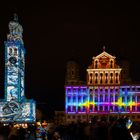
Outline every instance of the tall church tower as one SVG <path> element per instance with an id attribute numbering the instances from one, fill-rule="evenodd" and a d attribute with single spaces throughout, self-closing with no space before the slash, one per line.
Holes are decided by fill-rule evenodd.
<path id="1" fill-rule="evenodd" d="M 67 64 L 66 69 L 66 78 L 65 82 L 66 80 L 65 84 L 68 85 L 73 85 L 78 84 L 79 80 L 79 67 L 77 63 L 73 61 L 69 61 Z"/>
<path id="2" fill-rule="evenodd" d="M 21 25 L 18 23 L 18 19 L 17 15 L 14 15 L 14 17 L 13 21 L 10 21 L 9 24 L 9 33 L 7 37 L 7 41 L 5 41 L 5 97 L 6 95 L 5 99 L 8 101 L 12 100 L 10 99 L 15 99 L 19 101 L 23 99 L 24 97 L 24 75 L 25 63 L 25 59 L 24 57 L 25 51 L 23 42 L 22 37 L 23 30 Z"/>
<path id="3" fill-rule="evenodd" d="M 19 24 L 17 15 L 15 14 L 13 20 L 9 22 L 9 33 L 7 36 L 7 41 L 5 41 L 5 92 L 5 96 L 4 100 L 0 101 L 0 122 L 10 123 L 15 122 L 19 123 L 26 122 L 33 123 L 36 121 L 36 117 L 35 113 L 36 107 L 35 101 L 30 99 L 27 100 L 25 97 L 24 93 L 25 89 L 24 87 L 24 83 L 25 61 L 25 53 L 24 44 L 22 39 L 22 35 L 23 31 L 22 26 Z"/>

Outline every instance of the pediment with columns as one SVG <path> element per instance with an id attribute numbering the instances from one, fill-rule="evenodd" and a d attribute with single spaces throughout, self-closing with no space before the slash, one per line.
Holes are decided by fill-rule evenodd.
<path id="1" fill-rule="evenodd" d="M 105 51 L 103 51 L 103 52 L 95 57 L 93 57 L 93 61 L 91 65 L 88 67 L 93 69 L 97 69 L 108 68 L 106 69 L 113 68 L 119 68 L 119 67 L 116 63 L 115 59 L 116 57 L 111 55 Z"/>

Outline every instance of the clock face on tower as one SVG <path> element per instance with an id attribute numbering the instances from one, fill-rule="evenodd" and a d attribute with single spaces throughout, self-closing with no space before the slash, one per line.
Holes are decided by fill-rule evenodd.
<path id="1" fill-rule="evenodd" d="M 9 58 L 9 62 L 12 64 L 16 64 L 17 60 L 17 58 L 12 56 L 12 57 Z"/>

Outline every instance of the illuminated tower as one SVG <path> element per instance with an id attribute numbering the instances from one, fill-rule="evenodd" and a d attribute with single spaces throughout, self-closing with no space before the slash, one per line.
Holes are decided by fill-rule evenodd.
<path id="1" fill-rule="evenodd" d="M 24 122 L 34 123 L 36 119 L 35 112 L 35 107 L 36 105 L 34 100 L 28 100 L 25 98 L 24 91 L 25 91 L 24 84 L 25 61 L 25 53 L 24 44 L 22 39 L 22 35 L 23 31 L 22 26 L 19 24 L 17 15 L 15 14 L 13 20 L 9 22 L 9 33 L 7 36 L 7 41 L 5 41 L 5 92 L 5 96 L 4 100 L 0 101 L 0 122 L 10 123 L 13 122 L 21 123 Z"/>
<path id="2" fill-rule="evenodd" d="M 9 33 L 7 37 L 7 41 L 5 43 L 5 96 L 7 97 L 5 97 L 7 101 L 10 101 L 11 99 L 15 99 L 19 101 L 23 99 L 24 97 L 24 78 L 25 60 L 24 56 L 25 52 L 24 45 L 22 38 L 22 34 L 23 30 L 21 25 L 18 22 L 17 16 L 15 14 L 14 20 L 9 22 Z"/>

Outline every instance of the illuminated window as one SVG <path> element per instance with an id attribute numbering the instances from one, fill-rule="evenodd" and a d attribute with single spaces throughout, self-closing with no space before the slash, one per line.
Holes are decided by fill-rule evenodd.
<path id="1" fill-rule="evenodd" d="M 98 109 L 96 105 L 95 104 L 94 111 L 97 111 Z"/>
<path id="2" fill-rule="evenodd" d="M 82 111 L 81 110 L 81 107 L 79 105 L 78 107 L 78 112 Z"/>
<path id="3" fill-rule="evenodd" d="M 84 94 L 83 98 L 83 102 L 86 102 L 87 98 Z"/>
<path id="4" fill-rule="evenodd" d="M 72 111 L 71 110 L 71 107 L 69 105 L 68 107 L 68 112 Z"/>
<path id="5" fill-rule="evenodd" d="M 105 111 L 108 111 L 108 106 L 105 106 Z"/>
<path id="6" fill-rule="evenodd" d="M 76 97 L 74 95 L 73 100 L 73 102 L 76 102 Z"/>
<path id="7" fill-rule="evenodd" d="M 127 106 L 127 112 L 131 111 L 130 110 L 130 106 Z"/>
<path id="8" fill-rule="evenodd" d="M 90 112 L 92 112 L 93 108 L 92 104 L 91 106 L 90 104 Z"/>
<path id="9" fill-rule="evenodd" d="M 111 93 L 110 98 L 110 102 L 113 102 L 113 95 Z"/>
<path id="10" fill-rule="evenodd" d="M 109 95 L 105 94 L 105 102 L 108 102 L 108 96 Z"/>
<path id="11" fill-rule="evenodd" d="M 133 103 L 135 100 L 135 96 L 133 94 L 132 99 Z"/>
<path id="12" fill-rule="evenodd" d="M 125 102 L 125 98 L 126 97 L 122 96 L 122 102 Z"/>
<path id="13" fill-rule="evenodd" d="M 68 97 L 68 103 L 72 102 L 71 101 L 71 97 L 69 95 Z"/>
<path id="14" fill-rule="evenodd" d="M 83 112 L 86 112 L 86 108 L 87 107 L 83 106 Z"/>
<path id="15" fill-rule="evenodd" d="M 104 95 L 100 94 L 100 102 L 103 102 L 103 96 Z"/>
<path id="16" fill-rule="evenodd" d="M 90 96 L 90 102 L 94 101 L 93 100 L 93 96 L 91 94 Z"/>
<path id="17" fill-rule="evenodd" d="M 140 113 L 140 106 L 137 106 L 137 111 L 139 111 Z"/>
<path id="18" fill-rule="evenodd" d="M 123 106 L 122 105 L 121 111 L 124 112 L 125 111 L 125 107 Z"/>
<path id="19" fill-rule="evenodd" d="M 130 100 L 130 97 L 128 95 L 127 97 L 127 102 L 131 101 Z"/>
<path id="20" fill-rule="evenodd" d="M 76 112 L 76 106 L 73 106 L 72 109 L 73 112 Z"/>
<path id="21" fill-rule="evenodd" d="M 95 95 L 95 102 L 98 102 L 98 97 L 99 96 Z"/>
<path id="22" fill-rule="evenodd" d="M 100 106 L 99 109 L 101 111 L 103 111 L 103 106 Z"/>
<path id="23" fill-rule="evenodd" d="M 115 95 L 115 102 L 119 101 L 118 100 L 118 95 Z"/>
<path id="24" fill-rule="evenodd" d="M 108 93 L 108 89 L 105 89 L 105 93 Z"/>
<path id="25" fill-rule="evenodd" d="M 115 112 L 118 112 L 118 106 L 115 106 Z"/>
<path id="26" fill-rule="evenodd" d="M 132 111 L 135 112 L 135 106 L 132 106 Z"/>
<path id="27" fill-rule="evenodd" d="M 78 96 L 78 101 L 80 104 L 81 100 L 81 96 Z"/>
<path id="28" fill-rule="evenodd" d="M 137 101 L 140 102 L 140 96 L 137 96 Z"/>
<path id="29" fill-rule="evenodd" d="M 114 111 L 113 110 L 113 106 L 110 106 L 110 112 Z"/>

